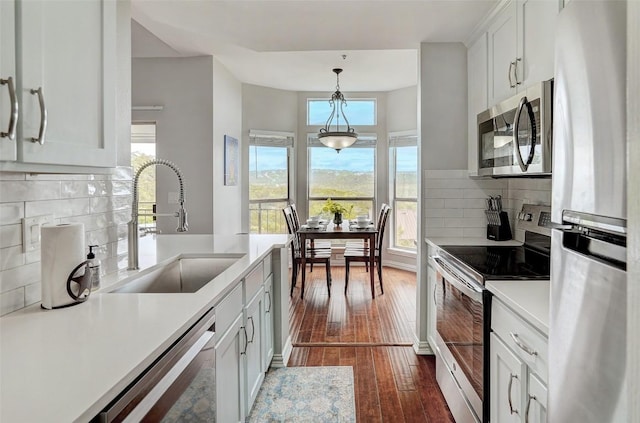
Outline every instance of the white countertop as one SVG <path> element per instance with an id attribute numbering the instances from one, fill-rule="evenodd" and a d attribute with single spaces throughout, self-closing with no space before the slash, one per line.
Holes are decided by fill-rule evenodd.
<path id="1" fill-rule="evenodd" d="M 504 303 L 542 332 L 548 336 L 549 326 L 549 307 L 550 281 L 487 281 L 486 288 Z"/>
<path id="2" fill-rule="evenodd" d="M 480 237 L 476 238 L 448 237 L 431 237 L 425 239 L 425 242 L 438 246 L 449 246 L 454 245 L 469 246 L 473 245 L 484 246 L 515 246 L 522 245 L 522 242 L 517 240 L 499 241 L 495 241 Z"/>
<path id="3" fill-rule="evenodd" d="M 223 297 L 246 273 L 252 265 L 263 258 L 271 249 L 285 246 L 288 242 L 287 235 L 239 235 L 223 236 L 201 235 L 160 235 L 156 237 L 146 237 L 140 240 L 140 267 L 144 269 L 159 263 L 169 262 L 184 254 L 245 254 L 241 259 L 196 293 L 172 294 L 159 294 L 103 293 L 127 278 L 143 271 L 124 271 L 104 278 L 101 290 L 92 294 L 87 302 L 72 307 L 55 310 L 44 310 L 37 304 L 0 318 L 0 422 L 88 421 L 98 413 L 142 371 L 207 310 Z"/>

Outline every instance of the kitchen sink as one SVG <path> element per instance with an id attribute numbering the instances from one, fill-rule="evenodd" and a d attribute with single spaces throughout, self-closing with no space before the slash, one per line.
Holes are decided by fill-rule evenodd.
<path id="1" fill-rule="evenodd" d="M 134 277 L 123 285 L 109 292 L 114 293 L 192 293 L 197 291 L 238 261 L 244 255 L 221 255 L 213 257 L 209 256 L 205 257 L 181 258 L 166 265 Z"/>

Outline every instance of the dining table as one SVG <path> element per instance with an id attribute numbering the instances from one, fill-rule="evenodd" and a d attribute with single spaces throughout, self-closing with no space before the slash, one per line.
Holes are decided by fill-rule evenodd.
<path id="1" fill-rule="evenodd" d="M 297 232 L 300 238 L 300 244 L 303 250 L 301 255 L 302 283 L 303 290 L 305 285 L 306 267 L 307 240 L 311 240 L 311 244 L 316 239 L 327 239 L 332 240 L 336 239 L 343 240 L 363 239 L 368 247 L 369 255 L 370 281 L 372 292 L 375 292 L 374 287 L 375 249 L 375 241 L 378 231 L 374 224 L 370 223 L 363 227 L 358 227 L 355 223 L 348 220 L 343 220 L 341 224 L 337 225 L 333 221 L 321 222 L 318 227 L 310 227 L 307 225 L 301 225 Z"/>

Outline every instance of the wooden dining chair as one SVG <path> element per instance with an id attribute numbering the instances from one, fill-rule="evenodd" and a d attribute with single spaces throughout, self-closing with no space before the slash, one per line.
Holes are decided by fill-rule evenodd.
<path id="1" fill-rule="evenodd" d="M 345 246 L 345 250 L 364 249 L 369 247 L 368 240 L 359 239 L 357 240 L 350 240 L 346 242 Z M 383 203 L 378 213 L 376 221 L 376 228 L 379 232 L 381 226 L 382 218 L 386 209 L 390 207 L 385 203 Z M 369 263 L 365 261 L 365 266 L 367 273 L 369 270 Z"/>
<path id="2" fill-rule="evenodd" d="M 331 241 L 317 240 L 312 239 L 307 241 L 307 248 L 311 251 L 319 251 L 328 250 L 330 254 L 332 249 Z M 295 203 L 291 203 L 290 206 L 293 215 L 296 231 L 302 226 L 300 222 L 299 217 Z M 310 272 L 313 272 L 313 261 L 310 264 Z"/>
<path id="3" fill-rule="evenodd" d="M 375 242 L 375 246 L 373 247 L 374 261 L 375 266 L 377 267 L 378 277 L 380 284 L 381 294 L 384 294 L 382 271 L 382 253 L 384 234 L 389 213 L 391 209 L 390 207 L 385 205 L 382 209 L 381 217 Z M 345 294 L 347 293 L 349 278 L 350 262 L 361 262 L 368 263 L 370 256 L 370 247 L 366 247 L 364 248 L 357 248 L 345 249 L 344 255 L 345 261 Z M 372 292 L 372 296 L 375 296 L 375 292 Z"/>
<path id="4" fill-rule="evenodd" d="M 302 263 L 303 251 L 300 236 L 296 227 L 291 206 L 287 206 L 283 210 L 288 230 L 293 237 L 292 244 L 292 277 L 290 295 L 291 297 L 297 281 L 299 270 L 306 271 L 306 269 L 300 269 Z M 306 248 L 305 262 L 310 264 L 317 263 L 325 263 L 328 293 L 330 297 L 331 279 L 331 250 L 313 250 Z M 305 289 L 304 282 L 305 278 L 303 278 L 303 283 L 301 287 L 301 298 L 303 298 Z"/>

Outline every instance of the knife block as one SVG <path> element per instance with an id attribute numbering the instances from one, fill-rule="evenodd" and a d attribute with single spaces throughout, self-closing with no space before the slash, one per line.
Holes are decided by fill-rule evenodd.
<path id="1" fill-rule="evenodd" d="M 507 212 L 494 210 L 485 210 L 489 224 L 487 226 L 487 239 L 492 240 L 499 241 L 512 240 L 512 235 Z"/>

